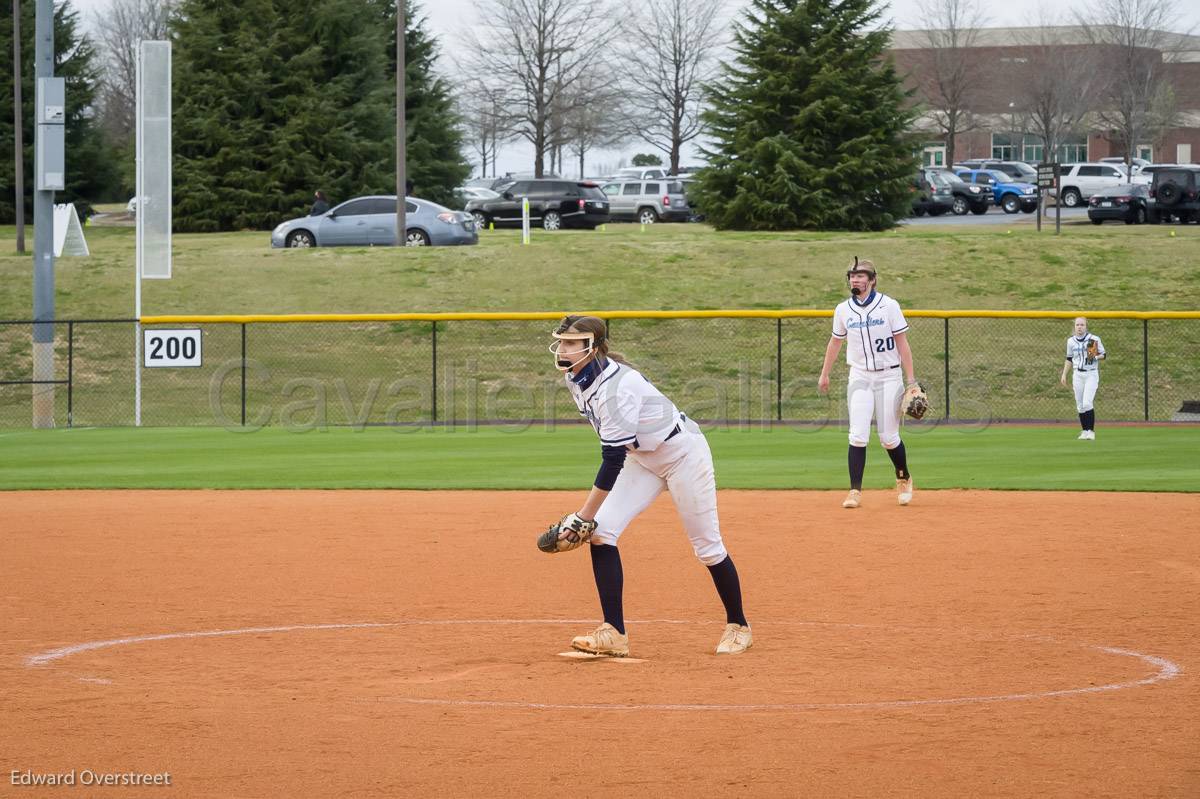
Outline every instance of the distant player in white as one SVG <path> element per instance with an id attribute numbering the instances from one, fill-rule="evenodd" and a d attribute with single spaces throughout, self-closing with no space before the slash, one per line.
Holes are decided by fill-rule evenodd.
<path id="1" fill-rule="evenodd" d="M 1072 382 L 1081 429 L 1078 440 L 1095 440 L 1095 413 L 1093 404 L 1099 381 L 1099 362 L 1107 357 L 1099 337 L 1089 332 L 1086 318 L 1081 316 L 1074 319 L 1074 334 L 1066 340 L 1066 362 L 1059 382 L 1065 387 L 1068 372 L 1074 370 Z"/>
<path id="2" fill-rule="evenodd" d="M 844 508 L 858 508 L 863 500 L 861 492 L 872 418 L 876 420 L 877 433 L 895 468 L 897 497 L 900 505 L 910 504 L 913 494 L 913 481 L 907 463 L 905 446 L 899 434 L 901 401 L 906 385 L 916 384 L 911 350 L 906 335 L 908 325 L 897 301 L 875 290 L 876 272 L 873 262 L 856 258 L 846 274 L 851 296 L 834 310 L 832 335 L 828 343 L 818 384 L 820 393 L 828 392 L 831 369 L 845 341 L 847 348 L 847 362 L 850 368 L 847 392 L 850 425 L 848 458 L 850 490 L 842 504 Z"/>
<path id="3" fill-rule="evenodd" d="M 597 317 L 566 316 L 555 331 L 551 352 L 581 415 L 587 418 L 600 437 L 602 464 L 587 499 L 574 516 L 597 522 L 590 544 L 593 571 L 605 622 L 591 633 L 573 638 L 572 647 L 581 651 L 617 657 L 628 655 L 629 647 L 623 619 L 623 573 L 617 542 L 626 527 L 666 489 L 670 494 L 697 558 L 708 568 L 726 612 L 727 624 L 716 650 L 718 654 L 741 654 L 752 645 L 752 632 L 743 613 L 739 575 L 723 543 L 719 527 L 714 466 L 709 446 L 700 428 L 617 353 L 610 351 L 605 322 Z"/>

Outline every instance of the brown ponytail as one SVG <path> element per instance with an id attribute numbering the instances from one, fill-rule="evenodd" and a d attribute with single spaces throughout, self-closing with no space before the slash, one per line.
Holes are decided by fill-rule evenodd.
<path id="1" fill-rule="evenodd" d="M 601 318 L 590 316 L 568 316 L 563 319 L 558 328 L 558 332 L 574 332 L 591 333 L 593 337 L 593 347 L 597 357 L 605 357 L 627 366 L 632 366 L 624 355 L 610 349 L 606 323 Z"/>

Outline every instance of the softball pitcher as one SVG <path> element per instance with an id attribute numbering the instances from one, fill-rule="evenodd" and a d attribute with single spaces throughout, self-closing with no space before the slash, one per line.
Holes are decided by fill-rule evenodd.
<path id="1" fill-rule="evenodd" d="M 1074 319 L 1074 334 L 1068 337 L 1066 343 L 1066 362 L 1059 382 L 1065 387 L 1068 371 L 1074 370 L 1072 382 L 1081 429 L 1078 440 L 1095 440 L 1095 413 L 1093 404 L 1099 381 L 1099 362 L 1107 357 L 1100 338 L 1089 332 L 1086 317 L 1081 317 Z"/>
<path id="2" fill-rule="evenodd" d="M 909 505 L 913 496 L 913 480 L 907 464 L 905 446 L 900 436 L 901 401 L 906 389 L 901 370 L 910 387 L 918 386 L 914 375 L 913 358 L 906 334 L 908 325 L 896 300 L 875 290 L 877 276 L 873 262 L 856 258 L 846 274 L 851 296 L 834 310 L 832 335 L 828 343 L 818 383 L 819 392 L 825 393 L 829 390 L 830 371 L 845 341 L 847 345 L 847 362 L 850 368 L 847 392 L 850 425 L 848 458 L 850 490 L 842 504 L 843 508 L 858 508 L 863 500 L 861 492 L 872 418 L 876 421 L 877 433 L 895 468 L 897 497 L 899 505 Z"/>
<path id="3" fill-rule="evenodd" d="M 707 566 L 726 612 L 726 626 L 715 652 L 719 654 L 739 654 L 752 646 L 752 632 L 743 613 L 739 577 L 719 530 L 714 469 L 710 449 L 699 427 L 617 353 L 610 351 L 605 321 L 595 317 L 567 316 L 558 324 L 550 350 L 582 417 L 586 417 L 600 437 L 602 462 L 590 493 L 580 510 L 565 517 L 539 539 L 539 547 L 548 552 L 567 551 L 590 541 L 592 568 L 605 621 L 592 632 L 573 638 L 572 648 L 599 655 L 622 657 L 630 653 L 622 607 L 623 573 L 617 542 L 627 527 L 665 489 L 670 493 L 697 558 Z"/>

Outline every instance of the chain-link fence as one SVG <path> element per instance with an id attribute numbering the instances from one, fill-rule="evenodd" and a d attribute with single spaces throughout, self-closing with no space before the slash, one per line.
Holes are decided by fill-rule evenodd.
<path id="1" fill-rule="evenodd" d="M 133 320 L 75 320 L 55 323 L 56 377 L 52 384 L 32 383 L 31 321 L 0 322 L 0 427 L 30 426 L 33 392 L 53 390 L 56 426 L 115 426 L 135 424 L 135 382 L 140 371 L 142 425 L 318 428 L 328 426 L 526 424 L 579 420 L 547 348 L 554 320 L 547 316 L 473 318 L 447 314 L 342 321 L 321 317 L 290 318 L 287 322 L 232 318 L 219 321 L 196 317 L 144 325 L 147 331 L 184 328 L 201 331 L 200 367 L 134 369 L 137 326 Z M 715 312 L 699 318 L 611 314 L 610 342 L 692 418 L 734 426 L 774 423 L 841 424 L 846 416 L 844 354 L 839 357 L 829 396 L 815 389 L 830 330 L 829 313 Z M 929 391 L 934 408 L 926 423 L 1072 419 L 1074 393 L 1060 385 L 1071 318 L 911 311 L 908 315 L 917 374 Z M 1200 400 L 1200 314 L 1128 315 L 1091 320 L 1107 351 L 1096 401 L 1098 416 L 1104 420 L 1167 421 L 1180 418 L 1185 403 Z"/>

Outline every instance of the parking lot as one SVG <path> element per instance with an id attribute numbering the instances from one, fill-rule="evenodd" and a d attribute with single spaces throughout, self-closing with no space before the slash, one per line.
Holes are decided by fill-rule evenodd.
<path id="1" fill-rule="evenodd" d="M 970 214 L 959 216 L 949 213 L 934 217 L 926 216 L 905 218 L 900 224 L 911 226 L 994 226 L 1036 225 L 1036 214 L 1032 213 L 1007 214 L 1000 207 L 993 207 L 985 214 L 980 215 Z M 1062 208 L 1062 220 L 1064 224 L 1088 222 L 1086 207 Z M 1048 216 L 1043 216 L 1043 225 L 1054 226 L 1056 210 L 1051 206 Z"/>

